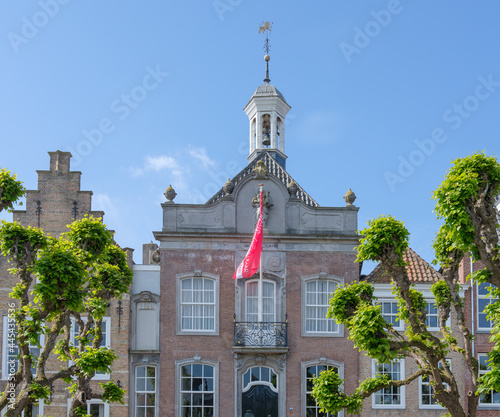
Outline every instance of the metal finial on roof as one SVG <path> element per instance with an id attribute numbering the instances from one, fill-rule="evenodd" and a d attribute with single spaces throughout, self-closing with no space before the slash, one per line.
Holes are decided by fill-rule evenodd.
<path id="1" fill-rule="evenodd" d="M 269 34 L 271 31 L 273 22 L 270 23 L 266 21 L 267 22 L 262 22 L 262 23 L 259 29 L 259 33 L 266 34 L 266 38 L 264 44 L 264 49 L 266 53 L 266 54 L 264 58 L 266 62 L 266 70 L 264 82 L 267 84 L 271 83 L 270 82 L 269 73 L 269 62 L 270 58 L 269 54 L 270 48 Z"/>

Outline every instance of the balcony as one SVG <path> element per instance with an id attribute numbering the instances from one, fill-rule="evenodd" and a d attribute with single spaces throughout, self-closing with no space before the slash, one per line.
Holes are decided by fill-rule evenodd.
<path id="1" fill-rule="evenodd" d="M 288 325 L 287 321 L 283 322 L 238 322 L 234 321 L 234 351 L 259 351 L 268 350 L 277 353 L 288 351 Z"/>

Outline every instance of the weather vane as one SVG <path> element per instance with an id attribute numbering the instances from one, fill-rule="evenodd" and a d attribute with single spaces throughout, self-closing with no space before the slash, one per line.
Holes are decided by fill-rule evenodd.
<path id="1" fill-rule="evenodd" d="M 265 57 L 264 58 L 266 62 L 266 73 L 264 81 L 268 85 L 270 81 L 269 74 L 269 62 L 270 58 L 269 53 L 270 49 L 269 34 L 271 31 L 273 22 L 269 23 L 267 20 L 266 22 L 262 22 L 260 27 L 259 29 L 259 33 L 266 34 L 266 39 L 264 45 L 264 49 L 266 53 Z"/>
<path id="2" fill-rule="evenodd" d="M 266 39 L 264 45 L 264 49 L 267 55 L 268 53 L 269 55 L 270 47 L 269 36 L 269 32 L 271 32 L 273 22 L 269 23 L 267 20 L 266 22 L 262 22 L 260 27 L 259 28 L 259 33 L 266 34 Z"/>

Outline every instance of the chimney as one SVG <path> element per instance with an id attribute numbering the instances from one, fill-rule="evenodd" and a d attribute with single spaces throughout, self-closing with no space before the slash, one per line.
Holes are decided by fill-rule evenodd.
<path id="1" fill-rule="evenodd" d="M 50 156 L 50 171 L 53 172 L 64 174 L 68 173 L 70 169 L 70 159 L 72 156 L 70 152 L 63 152 L 58 150 L 54 152 L 48 152 Z"/>

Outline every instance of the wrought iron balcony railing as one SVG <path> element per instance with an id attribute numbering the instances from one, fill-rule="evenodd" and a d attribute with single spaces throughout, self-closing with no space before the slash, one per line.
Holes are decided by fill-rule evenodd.
<path id="1" fill-rule="evenodd" d="M 283 322 L 238 322 L 234 321 L 234 346 L 247 347 L 252 347 L 283 348 L 288 347 L 288 342 L 287 321 Z"/>

